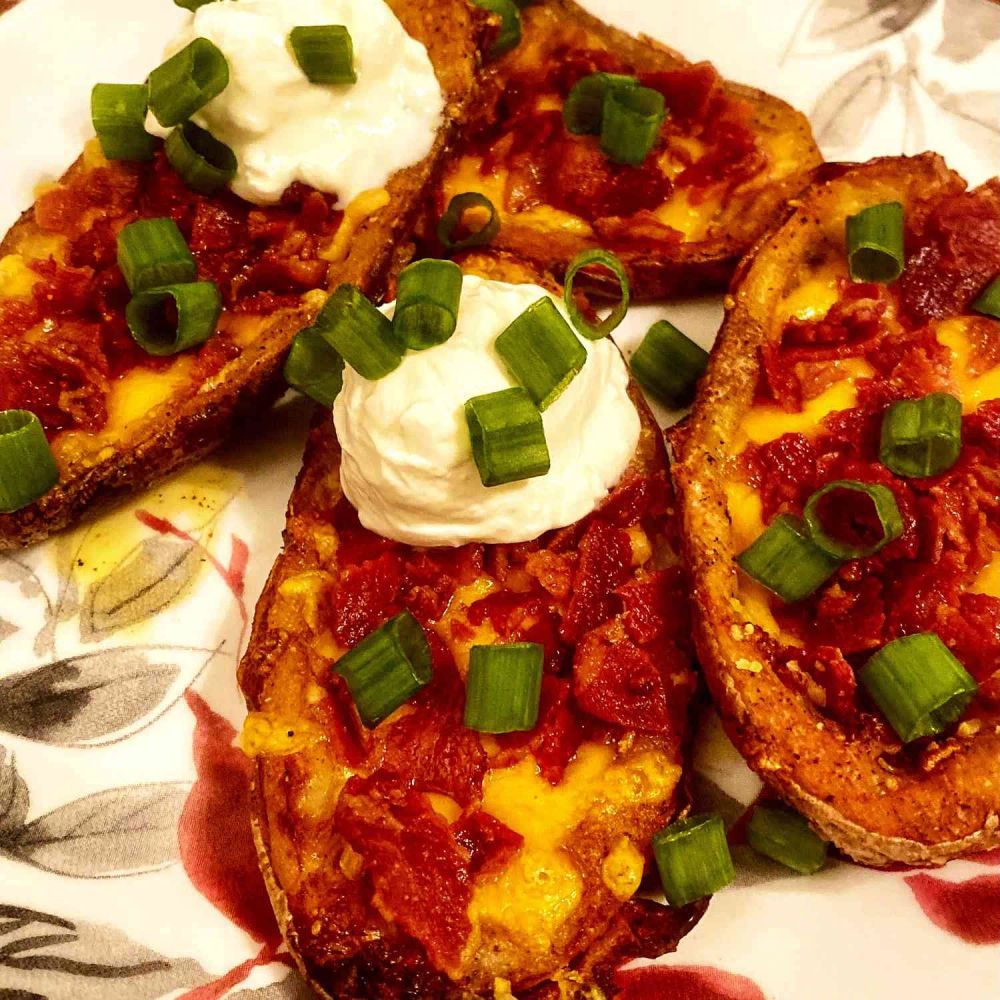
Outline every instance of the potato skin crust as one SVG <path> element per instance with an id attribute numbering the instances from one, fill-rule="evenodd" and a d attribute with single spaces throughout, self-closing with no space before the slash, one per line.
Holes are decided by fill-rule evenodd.
<path id="1" fill-rule="evenodd" d="M 733 284 L 718 345 L 700 389 L 691 423 L 680 439 L 681 458 L 674 471 L 681 507 L 684 551 L 693 580 L 695 638 L 706 679 L 730 736 L 755 772 L 810 820 L 819 832 L 865 865 L 934 864 L 1000 844 L 1000 734 L 996 725 L 986 725 L 928 775 L 915 770 L 890 773 L 879 761 L 891 744 L 867 731 L 853 738 L 836 722 L 820 714 L 810 700 L 781 681 L 737 607 L 737 579 L 725 486 L 735 432 L 752 401 L 759 366 L 757 350 L 767 336 L 770 317 L 795 271 L 809 259 L 809 247 L 823 239 L 821 228 L 833 218 L 843 218 L 842 199 L 868 194 L 868 202 L 896 198 L 909 210 L 965 189 L 965 182 L 932 153 L 916 157 L 877 159 L 861 165 L 833 165 L 819 169 L 815 182 L 794 205 L 785 222 L 763 238 L 741 266 Z M 757 673 L 738 667 L 754 660 L 763 667 Z"/>
<path id="2" fill-rule="evenodd" d="M 436 998 L 451 1000 L 492 995 L 492 983 L 482 977 L 455 982 L 430 964 L 422 946 L 370 906 L 345 912 L 333 909 L 338 895 L 340 841 L 331 820 L 307 824 L 295 810 L 304 787 L 320 784 L 319 774 L 334 775 L 343 768 L 333 745 L 325 739 L 292 756 L 258 756 L 255 761 L 253 829 L 265 880 L 288 945 L 313 987 L 323 997 Z M 251 711 L 285 712 L 292 720 L 307 712 L 306 689 L 312 686 L 317 654 L 302 621 L 282 609 L 282 588 L 290 578 L 323 570 L 338 545 L 329 514 L 340 495 L 336 471 L 340 456 L 329 414 L 320 412 L 312 429 L 304 461 L 290 504 L 283 549 L 258 603 L 251 640 L 240 668 L 240 684 Z M 515 994 L 528 1000 L 590 996 L 590 987 L 609 988 L 614 968 L 631 957 L 658 955 L 672 949 L 704 912 L 705 902 L 675 911 L 633 897 L 622 905 L 600 879 L 602 860 L 621 833 L 630 832 L 641 841 L 684 807 L 684 791 L 678 787 L 667 802 L 624 806 L 616 823 L 587 819 L 565 846 L 584 876 L 586 901 L 574 918 L 564 947 L 573 969 L 563 971 L 558 982 L 533 972 L 512 985 Z M 507 255 L 471 254 L 463 260 L 464 268 L 498 280 L 550 282 Z M 637 457 L 640 467 L 658 467 L 665 459 L 659 433 L 639 394 L 634 395 L 645 425 Z M 303 868 L 306 858 L 323 856 L 335 874 L 321 878 Z M 686 732 L 680 744 L 668 735 L 670 759 L 680 761 L 686 746 Z"/>
<path id="3" fill-rule="evenodd" d="M 743 253 L 778 219 L 788 198 L 796 195 L 808 182 L 810 170 L 823 161 L 805 116 L 781 100 L 753 87 L 727 82 L 723 85 L 727 96 L 748 102 L 752 109 L 752 131 L 765 138 L 783 138 L 800 169 L 770 184 L 751 183 L 749 191 L 733 198 L 718 226 L 723 232 L 708 239 L 680 243 L 675 247 L 657 243 L 654 251 L 639 241 L 632 250 L 615 247 L 629 274 L 633 299 L 637 301 L 676 297 L 724 289 Z M 647 36 L 633 36 L 594 17 L 572 0 L 545 0 L 522 11 L 528 25 L 550 19 L 581 28 L 603 40 L 607 48 L 641 71 L 670 71 L 693 65 L 682 54 Z M 504 214 L 501 230 L 491 245 L 515 254 L 562 279 L 571 260 L 585 249 L 600 245 L 601 240 L 562 229 L 540 229 L 518 219 L 517 213 Z M 517 50 L 488 67 L 483 75 L 484 100 L 478 104 L 473 125 L 496 118 L 498 104 L 507 85 L 508 64 Z M 597 281 L 592 281 L 595 290 L 618 294 L 614 284 L 602 289 Z"/>
<path id="4" fill-rule="evenodd" d="M 213 385 L 179 402 L 169 399 L 153 409 L 145 420 L 135 422 L 113 447 L 63 463 L 60 484 L 38 501 L 14 513 L 0 516 L 0 551 L 28 546 L 67 526 L 93 506 L 145 486 L 210 453 L 236 429 L 272 403 L 285 388 L 280 370 L 286 350 L 297 332 L 313 320 L 316 310 L 304 305 L 271 318 L 261 317 L 261 328 L 255 342 L 211 380 Z M 331 288 L 343 282 L 356 283 L 372 297 L 382 296 L 387 278 L 406 263 L 413 249 L 407 243 L 427 187 L 435 177 L 458 128 L 466 118 L 475 89 L 480 45 L 491 30 L 485 13 L 461 0 L 446 0 L 430 5 L 410 0 L 386 0 L 407 31 L 426 45 L 446 98 L 445 118 L 432 151 L 423 161 L 393 175 L 387 186 L 391 202 L 358 225 L 345 260 L 330 270 Z M 23 236 L 39 231 L 30 208 L 0 242 L 0 256 L 11 251 Z M 70 167 L 63 180 L 79 175 L 84 169 L 82 157 Z"/>

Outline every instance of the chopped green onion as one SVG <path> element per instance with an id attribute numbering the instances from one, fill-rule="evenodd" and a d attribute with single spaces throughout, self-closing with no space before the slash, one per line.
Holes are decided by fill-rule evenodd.
<path id="1" fill-rule="evenodd" d="M 936 735 L 961 717 L 978 688 L 974 679 L 935 633 L 927 632 L 902 637 L 889 643 L 871 657 L 858 673 L 858 680 L 885 716 L 904 744 L 923 737 Z"/>
<path id="2" fill-rule="evenodd" d="M 673 907 L 680 907 L 709 895 L 725 887 L 736 877 L 722 819 L 715 814 L 702 814 L 674 822 L 653 836 L 653 849 L 667 902 Z"/>
<path id="3" fill-rule="evenodd" d="M 887 486 L 850 480 L 836 480 L 813 493 L 807 500 L 803 514 L 812 542 L 830 555 L 842 560 L 856 559 L 872 555 L 903 534 L 904 524 L 893 493 Z M 881 536 L 870 544 L 853 544 L 836 539 L 824 529 L 820 505 L 825 497 L 838 491 L 861 494 L 870 500 L 871 508 L 878 519 Z"/>
<path id="4" fill-rule="evenodd" d="M 537 723 L 543 669 L 544 649 L 540 644 L 527 642 L 493 646 L 477 645 L 472 647 L 469 660 L 464 721 L 466 727 L 475 731 L 493 734 L 532 730 Z"/>
<path id="5" fill-rule="evenodd" d="M 572 88 L 564 104 L 563 117 L 567 130 L 574 134 L 590 134 L 597 135 L 601 134 L 604 112 L 604 104 L 606 93 L 612 88 L 631 89 L 638 86 L 638 81 L 634 76 L 597 72 L 581 78 Z"/>
<path id="6" fill-rule="evenodd" d="M 309 81 L 318 84 L 352 84 L 358 81 L 354 66 L 353 42 L 348 28 L 343 25 L 318 25 L 314 26 L 298 26 L 292 29 L 289 35 L 289 41 L 298 64 Z"/>
<path id="7" fill-rule="evenodd" d="M 973 311 L 996 318 L 1000 319 L 1000 276 L 993 279 L 973 302 L 970 307 Z"/>
<path id="8" fill-rule="evenodd" d="M 703 375 L 708 363 L 709 354 L 665 319 L 652 326 L 629 360 L 632 373 L 641 386 L 664 405 L 674 408 L 687 407 L 693 402 L 699 378 Z"/>
<path id="9" fill-rule="evenodd" d="M 156 139 L 145 131 L 148 91 L 146 85 L 114 84 L 99 83 L 94 86 L 91 96 L 91 111 L 93 126 L 100 143 L 103 154 L 109 160 L 147 161 L 153 157 Z"/>
<path id="10" fill-rule="evenodd" d="M 344 360 L 336 350 L 328 344 L 313 326 L 299 332 L 293 342 L 283 370 L 284 376 L 289 385 L 326 407 L 331 407 L 342 387 Z"/>
<path id="11" fill-rule="evenodd" d="M 565 277 L 564 296 L 571 320 L 577 331 L 589 339 L 595 340 L 608 336 L 623 320 L 628 310 L 630 299 L 630 284 L 626 270 L 617 256 L 606 250 L 595 248 L 580 253 L 568 266 Z M 599 265 L 612 273 L 619 286 L 620 292 L 620 300 L 606 319 L 600 322 L 595 326 L 590 324 L 583 315 L 574 297 L 574 285 L 578 271 Z"/>
<path id="12" fill-rule="evenodd" d="M 822 868 L 826 860 L 828 844 L 817 835 L 802 816 L 795 811 L 781 805 L 762 804 L 755 808 L 747 828 L 747 840 L 753 850 L 801 874 L 813 874 Z"/>
<path id="13" fill-rule="evenodd" d="M 867 208 L 846 219 L 846 237 L 850 276 L 855 281 L 886 283 L 894 282 L 901 274 L 904 268 L 904 210 L 900 202 L 887 202 Z"/>
<path id="14" fill-rule="evenodd" d="M 390 320 L 365 297 L 355 285 L 342 284 L 329 297 L 319 314 L 313 327 L 340 356 L 365 379 L 376 380 L 383 378 L 398 367 L 405 352 L 405 346 Z"/>
<path id="15" fill-rule="evenodd" d="M 146 289 L 135 294 L 126 308 L 126 320 L 134 340 L 148 353 L 155 356 L 170 356 L 203 343 L 214 333 L 221 311 L 221 297 L 215 282 L 201 281 Z"/>
<path id="16" fill-rule="evenodd" d="M 393 325 L 409 349 L 422 350 L 441 344 L 448 340 L 456 329 L 463 279 L 461 269 L 453 262 L 434 259 L 425 259 L 409 265 L 400 273 Z"/>
<path id="17" fill-rule="evenodd" d="M 229 81 L 229 68 L 225 56 L 217 46 L 207 39 L 199 37 L 152 71 L 149 76 L 149 107 L 162 127 L 172 127 L 184 122 L 225 89 Z"/>
<path id="18" fill-rule="evenodd" d="M 513 378 L 523 386 L 539 409 L 543 411 L 559 397 L 587 361 L 587 351 L 560 312 L 551 298 L 545 296 L 537 301 L 513 321 L 498 337 L 495 343 L 496 351 Z"/>
<path id="19" fill-rule="evenodd" d="M 207 131 L 189 121 L 173 130 L 167 138 L 165 144 L 165 152 L 169 162 L 189 187 L 205 195 L 212 195 L 226 186 L 233 178 L 237 170 L 237 159 L 231 148 L 215 138 Z"/>
<path id="20" fill-rule="evenodd" d="M 736 557 L 736 562 L 745 573 L 788 603 L 800 600 L 815 592 L 838 568 L 840 560 L 828 554 L 814 544 L 800 520 L 786 513 L 778 516 L 754 542 Z"/>
<path id="21" fill-rule="evenodd" d="M 117 256 L 119 267 L 131 292 L 136 293 L 151 288 L 167 285 L 194 282 L 197 276 L 196 263 L 176 223 L 171 218 L 139 219 L 123 227 L 117 238 Z"/>
<path id="22" fill-rule="evenodd" d="M 210 2 L 214 2 L 214 0 L 174 0 L 175 5 L 190 11 L 194 11 Z"/>
<path id="23" fill-rule="evenodd" d="M 607 89 L 604 97 L 603 116 L 600 136 L 601 150 L 616 163 L 638 166 L 643 163 L 657 142 L 666 113 L 664 96 L 660 92 L 650 88 L 639 86 L 633 88 L 613 87 Z"/>
<path id="24" fill-rule="evenodd" d="M 59 482 L 59 472 L 45 433 L 37 416 L 30 411 L 18 409 L 0 410 L 0 513 L 9 513 L 19 510 L 43 496 Z"/>
<path id="25" fill-rule="evenodd" d="M 522 25 L 518 5 L 512 0 L 472 0 L 476 5 L 485 10 L 498 15 L 501 21 L 499 31 L 493 43 L 488 52 L 489 58 L 494 58 L 514 48 L 520 43 L 522 35 Z"/>
<path id="26" fill-rule="evenodd" d="M 431 681 L 433 671 L 430 648 L 421 624 L 407 611 L 403 611 L 367 636 L 341 657 L 333 667 L 344 679 L 365 727 L 374 728 Z"/>
<path id="27" fill-rule="evenodd" d="M 456 251 L 489 244 L 500 231 L 500 219 L 495 207 L 487 197 L 477 192 L 464 192 L 453 197 L 438 224 L 437 235 L 440 242 L 447 250 Z M 464 237 L 457 239 L 455 235 L 463 223 L 465 212 L 475 209 L 486 209 L 489 213 L 489 218 L 478 230 L 472 231 Z"/>
<path id="28" fill-rule="evenodd" d="M 471 398 L 464 404 L 474 459 L 484 486 L 491 487 L 544 475 L 549 471 L 550 461 L 541 414 L 526 391 L 518 386 L 509 389 Z"/>
<path id="29" fill-rule="evenodd" d="M 880 461 L 897 475 L 910 478 L 924 478 L 940 474 L 953 466 L 961 453 L 962 405 L 959 399 L 947 393 L 937 392 L 915 400 L 905 400 L 892 404 L 885 413 L 881 430 Z"/>

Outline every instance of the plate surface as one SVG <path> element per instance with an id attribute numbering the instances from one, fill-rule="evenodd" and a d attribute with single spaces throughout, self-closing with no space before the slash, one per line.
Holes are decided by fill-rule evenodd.
<path id="1" fill-rule="evenodd" d="M 264 439 L 239 443 L 110 513 L 31 551 L 0 558 L 0 995 L 41 996 L 57 1000 L 143 1000 L 149 998 L 287 1000 L 308 995 L 282 958 L 273 919 L 259 882 L 246 820 L 246 762 L 232 744 L 243 713 L 234 674 L 255 600 L 279 546 L 285 503 L 298 465 L 308 408 L 296 400 L 281 406 Z M 994 174 L 1000 158 L 1000 6 L 981 0 L 586 0 L 593 12 L 635 32 L 644 32 L 696 59 L 712 59 L 725 76 L 770 90 L 809 112 L 827 157 L 847 159 L 936 148 L 974 183 Z M 706 916 L 673 957 L 624 977 L 630 999 L 676 996 L 717 1000 L 1000 997 L 1000 855 L 951 864 L 939 871 L 879 873 L 834 861 L 817 877 L 797 878 L 738 849 L 739 881 L 714 899 Z M 0 228 L 6 229 L 30 203 L 35 185 L 62 173 L 89 134 L 88 99 L 93 82 L 141 80 L 187 14 L 164 0 L 23 0 L 0 16 L 0 126 L 5 154 L 0 164 Z M 734 819 L 760 788 L 709 715 L 694 762 L 705 804 Z M 634 309 L 617 338 L 627 351 L 653 319 L 664 315 L 708 344 L 722 315 L 720 299 Z"/>

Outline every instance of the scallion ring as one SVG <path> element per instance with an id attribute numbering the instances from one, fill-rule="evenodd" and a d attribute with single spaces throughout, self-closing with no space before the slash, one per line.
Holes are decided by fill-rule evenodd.
<path id="1" fill-rule="evenodd" d="M 290 386 L 324 406 L 331 408 L 342 387 L 344 362 L 340 355 L 313 326 L 299 332 L 293 342 L 283 370 L 285 379 Z"/>
<path id="2" fill-rule="evenodd" d="M 147 353 L 156 356 L 170 356 L 203 343 L 215 332 L 222 306 L 219 290 L 213 282 L 202 281 L 154 288 L 139 292 L 133 296 L 126 309 L 126 321 L 134 339 Z"/>
<path id="3" fill-rule="evenodd" d="M 571 262 L 567 269 L 565 278 L 564 297 L 572 323 L 578 332 L 589 339 L 595 340 L 608 336 L 624 319 L 629 307 L 630 299 L 630 285 L 628 275 L 619 258 L 612 253 L 603 249 L 595 248 L 581 253 Z M 579 271 L 600 266 L 611 272 L 618 284 L 620 292 L 620 299 L 607 318 L 592 326 L 583 315 L 575 299 L 574 286 Z"/>
<path id="4" fill-rule="evenodd" d="M 212 195 L 225 187 L 235 175 L 237 170 L 237 159 L 231 148 L 215 138 L 207 131 L 189 121 L 173 130 L 167 138 L 165 144 L 165 152 L 168 160 L 187 185 L 194 190 L 206 195 Z"/>
<path id="5" fill-rule="evenodd" d="M 540 644 L 528 642 L 489 646 L 475 645 L 471 648 L 467 678 L 464 723 L 467 728 L 480 732 L 496 734 L 532 730 L 537 722 L 543 671 L 544 649 Z"/>
<path id="6" fill-rule="evenodd" d="M 450 260 L 426 259 L 409 265 L 400 273 L 397 295 L 392 323 L 397 332 L 410 350 L 423 350 L 444 343 L 451 337 L 456 328 L 463 282 L 462 270 Z"/>
<path id="7" fill-rule="evenodd" d="M 298 64 L 309 81 L 316 84 L 335 85 L 352 84 L 357 82 L 354 60 L 353 42 L 348 28 L 343 25 L 309 25 L 293 27 L 289 35 L 289 43 Z"/>
<path id="8" fill-rule="evenodd" d="M 981 314 L 1000 319 L 1000 277 L 996 277 L 988 284 L 971 305 L 972 310 Z"/>
<path id="9" fill-rule="evenodd" d="M 312 327 L 363 378 L 374 381 L 383 378 L 398 367 L 407 348 L 390 321 L 355 285 L 342 284 L 330 295 Z"/>
<path id="10" fill-rule="evenodd" d="M 680 907 L 709 895 L 725 887 L 736 877 L 722 819 L 716 815 L 702 813 L 674 822 L 653 836 L 653 850 L 667 902 L 673 907 Z"/>
<path id="11" fill-rule="evenodd" d="M 148 79 L 149 93 L 149 107 L 162 127 L 173 127 L 184 122 L 225 89 L 229 82 L 229 68 L 227 60 L 219 48 L 208 39 L 198 37 L 151 72 Z"/>
<path id="12" fill-rule="evenodd" d="M 345 680 L 362 722 L 371 729 L 405 703 L 431 680 L 433 671 L 430 647 L 422 627 L 409 611 L 403 611 L 364 638 L 337 661 L 334 668 Z"/>
<path id="13" fill-rule="evenodd" d="M 895 281 L 902 273 L 904 268 L 904 209 L 900 202 L 887 202 L 871 206 L 846 219 L 846 238 L 850 275 L 853 281 L 888 283 Z"/>
<path id="14" fill-rule="evenodd" d="M 512 0 L 472 0 L 475 5 L 499 16 L 500 24 L 498 33 L 488 52 L 489 58 L 495 58 L 514 48 L 520 43 L 522 35 L 522 24 L 518 5 Z"/>
<path id="15" fill-rule="evenodd" d="M 662 319 L 652 326 L 631 356 L 630 367 L 639 385 L 665 406 L 679 408 L 688 406 L 693 402 L 698 382 L 708 364 L 708 353 L 668 321 Z"/>
<path id="16" fill-rule="evenodd" d="M 155 148 L 156 138 L 146 132 L 145 125 L 148 103 L 148 91 L 145 85 L 99 83 L 94 86 L 91 95 L 91 107 L 92 123 L 103 153 L 108 160 L 145 161 L 152 159 Z"/>
<path id="17" fill-rule="evenodd" d="M 660 92 L 650 88 L 638 86 L 633 88 L 612 87 L 606 90 L 604 99 L 600 141 L 602 151 L 613 161 L 620 164 L 638 166 L 643 163 L 657 142 L 666 113 L 664 96 Z"/>
<path id="18" fill-rule="evenodd" d="M 21 509 L 39 499 L 59 482 L 59 471 L 40 421 L 34 413 L 21 409 L 0 410 L 0 513 L 11 513 Z"/>
<path id="19" fill-rule="evenodd" d="M 954 655 L 935 633 L 928 632 L 909 635 L 890 642 L 868 660 L 858 673 L 858 681 L 882 711 L 904 744 L 923 737 L 936 735 L 960 718 L 979 686 Z"/>
<path id="20" fill-rule="evenodd" d="M 960 455 L 962 446 L 962 405 L 960 400 L 951 394 L 939 392 L 917 399 L 900 401 L 890 405 L 883 418 L 880 447 L 880 461 L 897 475 L 910 478 L 924 478 L 940 474 L 952 467 Z"/>
<path id="21" fill-rule="evenodd" d="M 500 217 L 493 203 L 485 196 L 477 192 L 466 192 L 454 196 L 450 201 L 438 224 L 437 233 L 439 241 L 449 251 L 457 251 L 485 245 L 491 242 L 500 231 Z M 475 210 L 486 210 L 489 214 L 487 221 L 478 229 L 470 232 L 464 237 L 456 238 L 456 233 L 463 227 L 465 214 Z"/>
<path id="22" fill-rule="evenodd" d="M 117 258 L 120 269 L 132 294 L 154 287 L 194 282 L 197 275 L 196 263 L 176 223 L 170 218 L 138 219 L 124 226 L 117 236 Z"/>
<path id="23" fill-rule="evenodd" d="M 176 6 L 193 12 L 194 11 L 210 2 L 214 2 L 214 0 L 173 0 Z"/>
<path id="24" fill-rule="evenodd" d="M 587 361 L 587 350 L 573 331 L 550 297 L 546 296 L 537 301 L 507 326 L 495 342 L 495 350 L 511 375 L 527 392 L 539 409 L 543 411 L 559 397 Z"/>
<path id="25" fill-rule="evenodd" d="M 568 131 L 574 134 L 600 135 L 604 116 L 604 104 L 607 91 L 613 88 L 631 89 L 638 86 L 638 81 L 634 76 L 597 72 L 583 77 L 573 86 L 564 104 L 563 113 L 564 123 Z"/>
<path id="26" fill-rule="evenodd" d="M 853 480 L 836 480 L 813 493 L 806 502 L 803 514 L 812 542 L 831 556 L 843 560 L 857 559 L 875 554 L 890 542 L 901 536 L 905 527 L 893 491 L 881 484 L 866 483 Z M 879 537 L 868 544 L 846 542 L 831 535 L 824 525 L 823 502 L 825 498 L 839 492 L 862 495 L 869 501 L 869 511 L 877 516 Z"/>
<path id="27" fill-rule="evenodd" d="M 780 804 L 769 804 L 756 805 L 747 828 L 747 841 L 753 850 L 801 874 L 813 874 L 821 869 L 826 861 L 828 844 L 817 835 L 802 816 L 793 810 Z"/>
<path id="28" fill-rule="evenodd" d="M 492 487 L 545 475 L 550 469 L 550 458 L 540 411 L 523 388 L 512 388 L 471 398 L 464 404 L 473 455 L 483 486 Z"/>

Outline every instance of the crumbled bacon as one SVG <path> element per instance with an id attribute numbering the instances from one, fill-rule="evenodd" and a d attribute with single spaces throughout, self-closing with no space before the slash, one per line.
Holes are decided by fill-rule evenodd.
<path id="1" fill-rule="evenodd" d="M 561 628 L 562 637 L 568 642 L 575 642 L 587 631 L 612 617 L 621 608 L 621 598 L 614 592 L 627 578 L 631 570 L 632 550 L 630 537 L 626 531 L 610 526 L 602 520 L 594 518 L 585 532 L 579 546 L 579 558 L 572 582 L 571 595 Z"/>
<path id="2" fill-rule="evenodd" d="M 337 587 L 332 589 L 329 609 L 331 630 L 338 642 L 347 647 L 357 643 L 399 610 L 398 601 L 403 581 L 403 566 L 398 554 L 388 552 L 362 564 L 348 568 L 341 578 Z"/>
<path id="3" fill-rule="evenodd" d="M 687 593 L 683 571 L 677 566 L 651 573 L 644 580 L 630 580 L 617 590 L 624 607 L 623 622 L 631 640 L 640 645 L 647 644 L 660 637 L 683 638 L 690 633 Z"/>
<path id="4" fill-rule="evenodd" d="M 523 843 L 523 837 L 488 813 L 479 810 L 457 822 L 452 828 L 456 841 L 468 850 L 470 855 L 469 871 L 472 875 L 502 869 Z"/>

